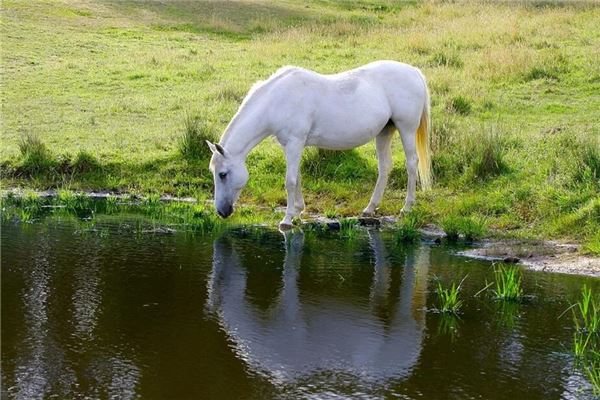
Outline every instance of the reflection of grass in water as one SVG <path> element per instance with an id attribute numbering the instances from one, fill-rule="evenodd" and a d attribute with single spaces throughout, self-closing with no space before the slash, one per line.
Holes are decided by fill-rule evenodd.
<path id="1" fill-rule="evenodd" d="M 442 314 L 440 317 L 438 327 L 438 335 L 449 335 L 451 340 L 451 341 L 455 341 L 458 336 L 459 328 L 459 324 L 460 318 L 453 314 Z"/>
<path id="2" fill-rule="evenodd" d="M 359 233 L 359 229 L 358 220 L 345 218 L 340 220 L 340 237 L 349 240 L 354 240 L 358 237 Z"/>
<path id="3" fill-rule="evenodd" d="M 511 302 L 499 302 L 497 306 L 498 316 L 498 321 L 500 325 L 510 330 L 514 329 L 516 325 L 518 316 L 519 308 L 519 303 Z"/>

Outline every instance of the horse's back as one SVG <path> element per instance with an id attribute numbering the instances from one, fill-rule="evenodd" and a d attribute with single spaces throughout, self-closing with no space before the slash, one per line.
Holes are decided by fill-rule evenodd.
<path id="1" fill-rule="evenodd" d="M 308 144 L 330 148 L 351 148 L 365 143 L 378 134 L 391 119 L 420 118 L 424 97 L 424 84 L 419 70 L 409 65 L 394 61 L 378 61 L 347 71 L 330 75 L 326 75 L 298 67 L 285 67 L 274 74 L 277 78 L 271 93 L 275 117 L 281 125 L 286 125 L 290 129 L 310 130 L 307 140 Z"/>

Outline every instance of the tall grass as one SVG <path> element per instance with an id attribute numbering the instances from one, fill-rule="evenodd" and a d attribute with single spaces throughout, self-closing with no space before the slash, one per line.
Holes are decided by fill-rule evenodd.
<path id="1" fill-rule="evenodd" d="M 202 118 L 200 115 L 188 112 L 185 114 L 183 134 L 180 139 L 179 146 L 179 150 L 183 157 L 189 160 L 205 160 L 209 158 L 211 154 L 211 152 L 206 143 L 207 140 L 213 142 L 216 140 L 216 135 Z"/>
<path id="2" fill-rule="evenodd" d="M 48 149 L 37 134 L 29 133 L 22 136 L 18 146 L 19 148 L 21 158 L 19 168 L 24 174 L 32 175 L 44 173 L 53 168 L 56 162 Z"/>
<path id="3" fill-rule="evenodd" d="M 434 123 L 435 134 L 432 143 L 432 161 L 435 175 L 444 182 L 460 178 L 465 183 L 484 181 L 502 174 L 508 171 L 508 164 L 506 160 L 508 147 L 508 141 L 506 136 L 496 125 L 479 125 L 473 128 L 458 126 L 456 119 L 447 117 Z M 449 107 L 454 113 L 463 114 L 469 113 L 471 108 L 469 101 L 461 96 L 453 99 Z"/>
<path id="4" fill-rule="evenodd" d="M 515 266 L 506 266 L 500 265 L 494 269 L 495 285 L 494 295 L 498 299 L 510 301 L 515 301 L 519 300 L 523 297 L 522 280 L 522 276 L 519 268 Z"/>

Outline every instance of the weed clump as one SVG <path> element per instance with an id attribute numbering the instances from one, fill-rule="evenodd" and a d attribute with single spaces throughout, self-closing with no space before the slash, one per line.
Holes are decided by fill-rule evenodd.
<path id="1" fill-rule="evenodd" d="M 447 118 L 443 121 L 438 121 L 434 127 L 435 134 L 432 143 L 432 165 L 434 173 L 438 180 L 449 182 L 454 181 L 465 183 L 476 181 L 484 181 L 502 174 L 509 170 L 506 158 L 509 142 L 507 138 L 494 127 L 480 127 L 475 130 L 461 129 L 454 118 Z"/>
<path id="2" fill-rule="evenodd" d="M 590 254 L 593 254 L 600 255 L 600 232 L 598 232 L 587 241 L 584 247 L 584 251 Z"/>
<path id="3" fill-rule="evenodd" d="M 471 113 L 472 109 L 472 101 L 467 98 L 463 96 L 457 96 L 452 98 L 448 106 L 448 110 L 456 114 L 463 115 L 467 115 Z"/>
<path id="4" fill-rule="evenodd" d="M 439 306 L 438 311 L 445 313 L 449 313 L 458 314 L 462 306 L 463 302 L 459 298 L 459 294 L 462 283 L 466 277 L 458 284 L 458 287 L 454 281 L 451 286 L 447 288 L 443 286 L 439 280 L 437 283 L 437 290 L 436 290 L 439 300 Z"/>
<path id="5" fill-rule="evenodd" d="M 179 143 L 179 150 L 182 156 L 189 160 L 204 160 L 210 157 L 211 152 L 206 143 L 207 140 L 212 142 L 216 140 L 216 136 L 199 115 L 187 113 L 184 122 L 184 130 Z"/>
<path id="6" fill-rule="evenodd" d="M 523 290 L 521 286 L 522 282 L 522 276 L 520 270 L 515 266 L 500 266 L 494 269 L 495 283 L 495 287 L 494 294 L 497 299 L 509 301 L 519 301 L 523 296 Z"/>
<path id="7" fill-rule="evenodd" d="M 21 160 L 19 168 L 21 171 L 29 175 L 33 175 L 46 172 L 52 169 L 56 163 L 50 152 L 46 146 L 36 134 L 28 133 L 21 138 L 19 145 L 19 149 L 21 156 Z"/>
<path id="8" fill-rule="evenodd" d="M 424 214 L 416 209 L 404 216 L 403 218 L 397 225 L 395 233 L 395 239 L 397 243 L 414 243 L 418 241 L 420 237 L 419 227 L 420 229 L 423 225 L 424 221 Z"/>
<path id="9" fill-rule="evenodd" d="M 466 241 L 474 241 L 483 238 L 487 232 L 487 221 L 482 217 L 465 217 L 452 215 L 443 219 L 441 223 L 442 228 L 446 234 L 447 239 L 451 241 L 455 241 L 459 239 L 460 235 L 462 235 Z"/>
<path id="10" fill-rule="evenodd" d="M 88 152 L 84 150 L 80 150 L 77 154 L 75 158 L 72 163 L 73 171 L 80 173 L 85 173 L 97 171 L 101 169 L 100 163 L 93 155 Z"/>
<path id="11" fill-rule="evenodd" d="M 436 67 L 440 66 L 445 67 L 462 68 L 464 64 L 458 55 L 454 52 L 447 52 L 439 51 L 432 55 L 429 61 L 429 65 Z"/>
<path id="12" fill-rule="evenodd" d="M 476 137 L 472 149 L 473 156 L 470 170 L 473 180 L 483 180 L 500 174 L 508 169 L 505 159 L 505 144 L 500 135 L 496 130 L 491 129 L 485 131 Z"/>

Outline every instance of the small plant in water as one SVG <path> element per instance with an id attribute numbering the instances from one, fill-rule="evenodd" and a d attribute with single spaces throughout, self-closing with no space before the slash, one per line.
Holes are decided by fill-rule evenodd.
<path id="1" fill-rule="evenodd" d="M 349 239 L 355 239 L 358 234 L 358 220 L 354 219 L 345 218 L 340 220 L 340 234 L 342 238 Z"/>
<path id="2" fill-rule="evenodd" d="M 600 300 L 593 296 L 591 289 L 584 285 L 581 292 L 581 299 L 576 303 L 573 317 L 575 325 L 578 331 L 590 333 L 600 333 Z"/>
<path id="3" fill-rule="evenodd" d="M 445 313 L 450 313 L 457 314 L 462 306 L 462 300 L 459 299 L 459 295 L 460 289 L 462 284 L 466 278 L 466 275 L 457 286 L 455 282 L 452 282 L 452 284 L 449 288 L 445 288 L 439 280 L 437 283 L 437 290 L 436 290 L 439 300 L 439 306 L 438 311 Z"/>
<path id="4" fill-rule="evenodd" d="M 521 299 L 523 295 L 523 291 L 521 286 L 522 278 L 520 270 L 515 266 L 502 266 L 502 265 L 494 269 L 495 281 L 495 288 L 494 293 L 497 299 L 515 301 Z"/>

